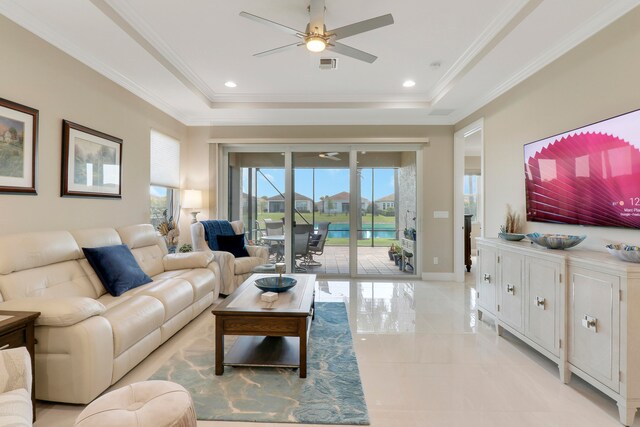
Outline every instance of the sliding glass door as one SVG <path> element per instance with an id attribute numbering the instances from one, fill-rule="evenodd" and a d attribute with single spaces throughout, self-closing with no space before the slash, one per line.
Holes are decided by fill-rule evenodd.
<path id="1" fill-rule="evenodd" d="M 289 271 L 314 273 L 323 276 L 412 276 L 417 274 L 418 171 L 416 150 L 394 151 L 352 146 L 322 146 L 328 151 L 318 151 L 302 145 L 294 147 L 276 146 L 259 146 L 229 148 L 225 150 L 227 215 L 230 220 L 243 219 L 248 240 L 252 243 L 267 246 L 270 254 L 269 263 L 287 262 Z"/>

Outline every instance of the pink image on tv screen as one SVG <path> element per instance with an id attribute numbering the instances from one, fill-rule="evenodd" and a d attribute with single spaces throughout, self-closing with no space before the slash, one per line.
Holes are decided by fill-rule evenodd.
<path id="1" fill-rule="evenodd" d="M 525 176 L 527 211 L 527 221 L 533 221 L 585 225 L 640 228 L 640 110 L 638 110 L 568 132 L 525 145 Z"/>

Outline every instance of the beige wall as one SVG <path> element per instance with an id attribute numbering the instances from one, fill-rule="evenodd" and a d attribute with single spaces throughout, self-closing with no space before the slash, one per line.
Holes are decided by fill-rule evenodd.
<path id="1" fill-rule="evenodd" d="M 525 207 L 523 161 L 523 144 L 632 110 L 640 108 L 640 81 L 638 74 L 640 61 L 640 7 L 632 12 L 480 110 L 456 125 L 457 130 L 479 118 L 484 116 L 485 194 L 485 236 L 495 237 L 504 219 L 505 205 L 509 204 L 524 215 Z M 576 234 L 586 234 L 588 238 L 580 247 L 604 250 L 603 245 L 612 241 L 640 244 L 640 231 L 622 229 L 527 223 L 525 231 Z"/>
<path id="2" fill-rule="evenodd" d="M 452 169 L 453 149 L 453 126 L 271 126 L 229 127 L 211 127 L 210 138 L 329 138 L 333 139 L 346 138 L 397 138 L 426 137 L 430 141 L 423 151 L 424 181 L 418 184 L 418 191 L 422 191 L 424 216 L 420 229 L 423 244 L 422 265 L 423 272 L 453 272 L 453 220 L 452 216 L 453 202 L 453 173 Z M 212 174 L 217 164 L 201 156 L 193 156 L 189 170 L 210 167 Z M 433 210 L 449 211 L 449 219 L 433 219 Z M 433 265 L 433 257 L 439 257 L 439 265 Z M 217 147 L 211 147 L 212 157 L 217 153 Z M 189 150 L 201 150 L 202 148 L 193 147 L 193 140 Z M 200 140 L 197 144 L 204 144 Z"/>
<path id="3" fill-rule="evenodd" d="M 3 60 L 0 69 L 0 97 L 38 109 L 40 116 L 39 123 L 37 196 L 17 195 L 0 195 L 1 234 L 30 231 L 112 226 L 149 222 L 149 130 L 153 128 L 186 142 L 187 128 L 134 95 L 3 17 L 0 15 L 0 36 Z M 60 197 L 61 151 L 62 122 L 63 118 L 123 139 L 123 153 L 122 200 Z M 183 153 L 187 153 L 187 144 L 183 144 Z"/>

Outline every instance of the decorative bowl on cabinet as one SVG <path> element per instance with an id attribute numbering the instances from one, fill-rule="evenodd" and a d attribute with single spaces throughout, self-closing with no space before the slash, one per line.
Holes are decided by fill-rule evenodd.
<path id="1" fill-rule="evenodd" d="M 632 245 L 620 244 L 610 244 L 605 246 L 609 253 L 621 260 L 636 263 L 640 263 L 640 247 Z"/>
<path id="2" fill-rule="evenodd" d="M 502 232 L 498 234 L 498 237 L 504 240 L 511 241 L 519 241 L 525 238 L 525 234 L 515 233 L 504 233 Z"/>
<path id="3" fill-rule="evenodd" d="M 551 249 L 565 249 L 573 247 L 582 242 L 587 236 L 585 235 L 578 236 L 574 235 L 552 234 L 531 233 L 526 235 L 531 241 L 541 246 Z"/>

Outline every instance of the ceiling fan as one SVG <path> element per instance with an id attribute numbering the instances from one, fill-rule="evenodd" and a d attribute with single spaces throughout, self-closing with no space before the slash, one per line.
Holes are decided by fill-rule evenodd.
<path id="1" fill-rule="evenodd" d="M 244 11 L 239 14 L 244 17 L 278 29 L 301 39 L 301 41 L 254 54 L 253 56 L 264 56 L 283 51 L 291 48 L 305 45 L 310 52 L 321 52 L 327 49 L 371 64 L 378 58 L 371 54 L 337 42 L 341 39 L 389 25 L 394 23 L 392 15 L 388 14 L 344 26 L 327 31 L 324 20 L 325 8 L 325 0 L 311 0 L 309 8 L 310 20 L 305 31 L 300 31 Z"/>
<path id="2" fill-rule="evenodd" d="M 336 152 L 328 152 L 326 153 L 321 153 L 320 152 L 319 157 L 336 161 L 340 161 L 342 160 L 338 157 L 336 156 L 340 153 Z"/>

